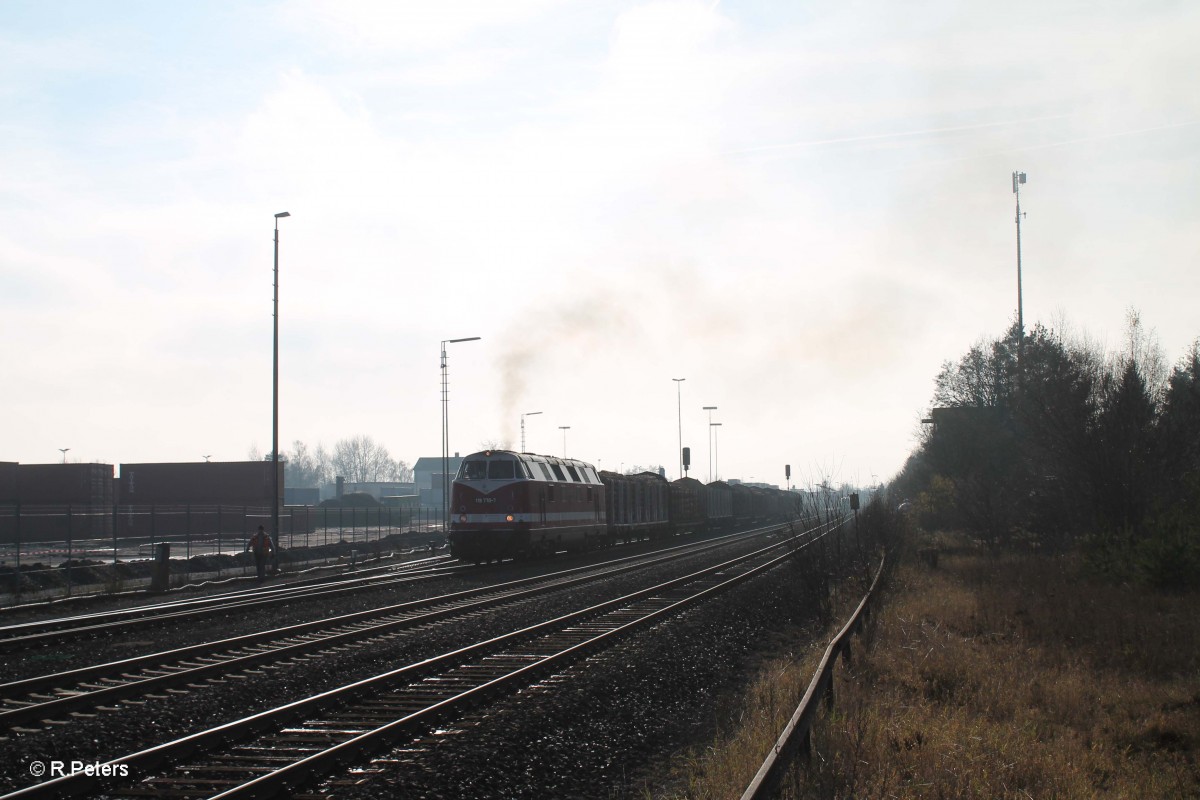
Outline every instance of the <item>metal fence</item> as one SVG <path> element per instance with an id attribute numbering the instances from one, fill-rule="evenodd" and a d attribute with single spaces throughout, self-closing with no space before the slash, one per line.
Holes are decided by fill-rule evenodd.
<path id="1" fill-rule="evenodd" d="M 172 559 L 182 560 L 182 572 L 221 570 L 228 559 L 217 559 L 210 565 L 194 563 L 207 556 L 237 556 L 245 552 L 247 543 L 260 524 L 271 530 L 271 507 L 208 505 L 101 506 L 0 504 L 0 595 L 18 595 L 28 587 L 57 583 L 50 575 L 61 575 L 68 595 L 82 567 L 146 561 L 154 557 L 157 544 L 170 543 Z M 443 532 L 440 509 L 377 507 L 341 508 L 334 507 L 290 506 L 280 510 L 278 546 L 303 562 L 305 550 L 311 552 L 313 560 L 328 560 L 330 546 L 345 544 L 367 549 L 393 533 L 440 538 Z"/>

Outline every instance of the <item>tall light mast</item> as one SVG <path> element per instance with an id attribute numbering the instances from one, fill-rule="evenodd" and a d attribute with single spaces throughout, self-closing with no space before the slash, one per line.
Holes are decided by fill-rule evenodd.
<path id="1" fill-rule="evenodd" d="M 1016 214 L 1017 266 L 1018 327 L 1018 369 L 1020 366 L 1023 350 L 1024 329 L 1023 318 L 1022 273 L 1021 236 L 1021 223 L 1023 215 L 1020 208 L 1019 186 L 1026 183 L 1027 179 L 1026 173 L 1015 171 L 1012 174 L 1012 182 L 1013 192 L 1016 198 Z"/>

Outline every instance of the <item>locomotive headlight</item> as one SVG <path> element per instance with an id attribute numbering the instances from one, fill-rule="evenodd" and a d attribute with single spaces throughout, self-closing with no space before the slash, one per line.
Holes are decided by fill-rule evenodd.
<path id="1" fill-rule="evenodd" d="M 467 521 L 467 515 L 463 514 L 461 514 L 459 519 L 460 523 L 466 523 Z"/>
<path id="2" fill-rule="evenodd" d="M 514 521 L 514 515 L 510 514 L 506 516 L 506 521 L 510 523 Z"/>

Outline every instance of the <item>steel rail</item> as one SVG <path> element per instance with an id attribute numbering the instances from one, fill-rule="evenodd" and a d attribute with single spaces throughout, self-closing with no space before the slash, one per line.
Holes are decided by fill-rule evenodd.
<path id="1" fill-rule="evenodd" d="M 211 800 L 236 800 L 273 797 L 284 790 L 293 789 L 340 764 L 358 758 L 384 745 L 401 731 L 441 717 L 450 711 L 479 704 L 490 697 L 519 685 L 525 686 L 547 673 L 560 668 L 659 622 L 707 599 L 722 593 L 792 558 L 797 551 L 789 551 L 753 568 L 640 616 L 496 678 L 428 706 L 366 733 L 361 734 L 214 796 Z M 627 605 L 648 599 L 659 592 L 649 590 L 625 597 Z M 704 572 L 705 576 L 729 570 L 731 562 Z M 673 581 L 660 587 L 676 588 L 680 582 Z"/>
<path id="2" fill-rule="evenodd" d="M 442 620 L 603 579 L 619 574 L 697 555 L 738 542 L 744 534 L 673 548 L 664 554 L 632 556 L 599 565 L 580 567 L 540 576 L 318 620 L 57 673 L 0 684 L 0 701 L 10 706 L 0 711 L 0 726 L 16 726 L 65 714 L 77 709 L 110 703 L 170 686 L 206 679 L 213 675 L 238 671 L 264 662 L 282 661 L 307 652 L 367 640 L 395 631 Z M 50 690 L 61 696 L 45 700 L 39 695 Z M 99 680 L 110 684 L 99 688 L 93 684 Z M 247 653 L 238 651 L 254 647 L 260 648 Z M 196 665 L 191 660 L 206 660 Z"/>
<path id="3" fill-rule="evenodd" d="M 449 555 L 378 567 L 362 568 L 339 575 L 314 577 L 272 585 L 233 589 L 203 596 L 176 598 L 119 609 L 0 625 L 0 646 L 8 638 L 28 632 L 48 632 L 52 630 L 100 621 L 107 621 L 151 615 L 183 609 L 254 597 L 263 598 L 322 587 L 338 587 L 350 584 L 393 578 L 400 574 L 407 575 L 433 569 L 442 569 L 447 562 L 454 561 Z M 28 610 L 29 606 L 18 606 L 0 610 L 4 612 L 16 612 Z"/>
<path id="4" fill-rule="evenodd" d="M 423 581 L 442 577 L 451 572 L 470 572 L 476 567 L 460 563 L 415 566 L 395 565 L 370 569 L 384 571 L 389 574 L 361 576 L 361 572 L 345 579 L 313 578 L 280 586 L 245 589 L 197 598 L 182 599 L 125 609 L 0 626 L 0 653 L 35 646 L 44 646 L 59 639 L 113 632 L 124 628 L 152 624 L 161 620 L 175 620 L 186 615 L 199 616 L 236 610 L 249 604 L 262 605 L 355 592 L 396 583 Z M 424 560 L 454 561 L 451 556 Z M 730 535 L 741 535 L 752 531 L 741 531 Z M 419 574 L 428 570 L 430 575 Z"/>
<path id="5" fill-rule="evenodd" d="M 0 653 L 38 646 L 46 646 L 56 641 L 118 631 L 130 628 L 199 617 L 242 609 L 248 606 L 258 608 L 285 602 L 334 596 L 381 588 L 394 583 L 413 583 L 444 578 L 448 572 L 433 572 L 426 574 L 414 571 L 393 575 L 348 580 L 317 588 L 303 587 L 297 590 L 285 589 L 269 594 L 239 594 L 231 601 L 225 597 L 215 598 L 206 604 L 199 599 L 195 601 L 200 607 L 179 609 L 175 604 L 168 604 L 166 612 L 100 622 L 76 627 L 53 627 L 49 630 L 0 639 Z M 24 623 L 22 627 L 36 627 L 38 623 Z M 113 612 L 113 616 L 121 616 L 121 612 Z"/>
<path id="6" fill-rule="evenodd" d="M 341 762 L 371 750 L 404 728 L 462 705 L 470 705 L 514 684 L 527 685 L 530 679 L 562 666 L 696 604 L 731 588 L 777 566 L 804 548 L 840 527 L 841 522 L 788 552 L 735 576 L 647 612 L 638 612 L 640 616 L 518 669 L 388 724 L 372 732 L 366 733 L 216 796 L 222 800 L 272 796 L 281 789 L 293 787 Z M 618 606 L 612 611 L 619 614 L 628 605 L 640 603 L 705 577 L 722 575 L 732 568 L 771 551 L 795 544 L 801 535 L 742 557 L 619 599 L 603 606 Z"/>
<path id="7" fill-rule="evenodd" d="M 253 598 L 269 598 L 294 595 L 299 592 L 362 584 L 425 572 L 466 567 L 458 564 L 449 555 L 436 558 L 349 571 L 333 576 L 328 575 L 276 584 L 233 589 L 202 596 L 177 598 L 112 610 L 30 621 L 0 626 L 0 637 L 9 637 L 28 631 L 46 631 L 98 622 L 140 617 Z M 0 645 L 6 639 L 0 638 Z"/>
<path id="8" fill-rule="evenodd" d="M 124 765 L 134 774 L 148 772 L 168 762 L 174 762 L 200 751 L 211 750 L 254 735 L 270 726 L 279 727 L 336 703 L 342 704 L 402 679 L 426 674 L 435 669 L 453 668 L 472 656 L 481 656 L 503 645 L 526 640 L 646 599 L 782 548 L 791 549 L 749 573 L 726 580 L 721 585 L 732 585 L 779 563 L 832 532 L 831 527 L 796 547 L 798 537 L 790 537 L 769 546 L 679 578 L 565 615 L 333 689 L 106 762 L 103 766 L 111 770 Z M 1 800 L 15 800 L 19 798 L 72 796 L 102 788 L 98 776 L 80 772 L 35 784 L 4 796 Z M 263 777 L 266 781 L 289 780 L 299 772 L 305 772 L 314 764 L 341 757 L 346 751 L 343 745 L 334 755 L 303 760 L 303 765 L 286 767 Z M 362 741 L 375 742 L 397 727 L 394 721 Z M 450 707 L 441 701 L 424 710 L 422 714 L 431 714 Z M 484 687 L 478 687 L 463 695 L 479 698 Z M 267 784 L 255 781 L 254 793 Z M 113 794 L 113 788 L 107 787 L 104 793 Z"/>

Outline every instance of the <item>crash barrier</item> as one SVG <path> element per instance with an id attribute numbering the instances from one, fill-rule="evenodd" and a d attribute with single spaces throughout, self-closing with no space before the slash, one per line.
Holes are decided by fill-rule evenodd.
<path id="1" fill-rule="evenodd" d="M 829 645 L 800 703 L 751 783 L 742 795 L 741 800 L 762 800 L 775 796 L 783 778 L 798 753 L 809 755 L 811 751 L 811 729 L 823 699 L 828 710 L 832 710 L 834 702 L 834 668 L 840 655 L 850 658 L 850 642 L 853 635 L 861 630 L 870 613 L 870 604 L 881 578 L 886 561 L 886 556 L 881 563 L 869 589 L 848 621 Z"/>

